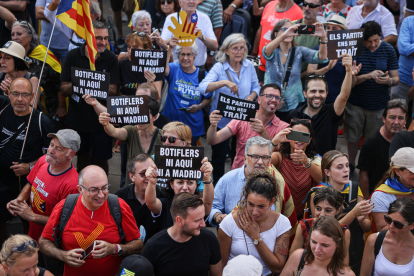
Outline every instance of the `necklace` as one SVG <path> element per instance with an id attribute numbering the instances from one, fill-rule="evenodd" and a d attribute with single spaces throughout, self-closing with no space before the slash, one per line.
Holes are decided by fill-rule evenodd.
<path id="1" fill-rule="evenodd" d="M 269 211 L 265 219 L 259 226 L 260 227 L 265 223 L 268 218 L 269 214 Z"/>

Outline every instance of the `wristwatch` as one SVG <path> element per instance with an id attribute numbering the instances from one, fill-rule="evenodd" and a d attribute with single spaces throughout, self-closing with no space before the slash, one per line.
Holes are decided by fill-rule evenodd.
<path id="1" fill-rule="evenodd" d="M 262 240 L 262 238 L 257 239 L 253 240 L 254 245 L 258 245 Z"/>
<path id="2" fill-rule="evenodd" d="M 117 251 L 116 256 L 118 257 L 122 256 L 122 252 L 123 254 L 121 246 L 118 244 L 116 244 L 117 248 Z"/>
<path id="3" fill-rule="evenodd" d="M 204 33 L 201 38 L 201 39 L 204 43 L 206 39 L 204 35 Z"/>
<path id="4" fill-rule="evenodd" d="M 326 41 L 324 42 L 319 39 L 319 43 L 322 44 L 327 44 L 328 40 L 329 39 L 324 40 Z"/>
<path id="5" fill-rule="evenodd" d="M 312 161 L 309 157 L 309 161 L 308 164 L 304 167 L 307 169 L 311 167 Z"/>
<path id="6" fill-rule="evenodd" d="M 232 4 L 229 5 L 231 6 L 235 9 L 237 9 L 237 6 L 236 5 L 232 3 Z"/>
<path id="7" fill-rule="evenodd" d="M 393 78 L 391 78 L 391 82 L 390 82 L 389 86 L 392 86 L 393 82 Z"/>
<path id="8" fill-rule="evenodd" d="M 217 51 L 209 51 L 209 55 L 212 56 L 214 56 L 216 52 Z"/>

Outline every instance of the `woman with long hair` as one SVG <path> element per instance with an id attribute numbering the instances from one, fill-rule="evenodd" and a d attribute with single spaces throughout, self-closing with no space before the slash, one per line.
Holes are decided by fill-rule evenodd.
<path id="1" fill-rule="evenodd" d="M 307 243 L 306 249 L 297 249 L 290 257 L 280 276 L 312 276 L 316 275 L 343 276 L 352 276 L 356 274 L 344 263 L 346 252 L 346 244 L 342 227 L 336 219 L 328 215 L 317 220 L 314 224 L 311 231 L 310 238 Z"/>
<path id="2" fill-rule="evenodd" d="M 296 213 L 298 217 L 302 219 L 305 207 L 305 203 L 302 203 L 308 192 L 312 187 L 317 185 L 322 180 L 322 173 L 320 167 L 321 159 L 316 152 L 316 144 L 314 138 L 314 132 L 310 120 L 302 119 L 292 119 L 290 123 L 290 127 L 281 131 L 273 138 L 272 143 L 276 145 L 280 145 L 279 151 L 273 152 L 271 162 L 280 172 L 284 178 L 292 194 Z M 296 141 L 288 141 L 286 137 L 292 130 L 307 133 L 311 136 L 308 143 Z"/>
<path id="3" fill-rule="evenodd" d="M 175 12 L 179 12 L 180 10 L 180 5 L 178 0 L 156 0 L 155 6 L 159 15 L 161 15 L 157 18 L 156 22 L 153 22 L 153 27 L 159 29 L 160 33 L 162 33 L 162 29 L 164 25 L 166 17 L 171 14 Z"/>
<path id="4" fill-rule="evenodd" d="M 387 224 L 387 230 L 380 233 L 374 233 L 370 235 L 365 245 L 365 247 L 360 276 L 371 276 L 369 275 L 382 276 L 395 275 L 404 276 L 413 275 L 414 267 L 414 236 L 412 232 L 414 228 L 414 201 L 407 198 L 400 198 L 391 203 L 387 214 L 384 214 L 384 220 Z M 377 239 L 382 237 L 383 238 L 379 252 L 375 252 Z"/>
<path id="5" fill-rule="evenodd" d="M 231 214 L 226 216 L 220 224 L 217 237 L 220 244 L 222 259 L 222 265 L 226 266 L 227 262 L 237 256 L 243 254 L 251 255 L 258 259 L 263 265 L 263 275 L 269 275 L 276 274 L 281 272 L 288 256 L 289 242 L 291 225 L 287 217 L 270 209 L 271 207 L 280 196 L 280 190 L 277 181 L 272 175 L 265 171 L 261 170 L 253 170 L 249 175 L 236 208 Z"/>

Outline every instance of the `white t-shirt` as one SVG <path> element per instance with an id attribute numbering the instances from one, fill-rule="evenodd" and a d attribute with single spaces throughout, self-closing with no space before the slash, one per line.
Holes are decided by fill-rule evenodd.
<path id="1" fill-rule="evenodd" d="M 215 36 L 210 18 L 205 14 L 201 12 L 196 11 L 198 18 L 196 27 L 200 29 L 205 37 L 212 39 L 217 40 L 216 36 Z M 204 66 L 207 58 L 207 48 L 203 41 L 197 38 L 196 40 L 196 44 L 198 48 L 198 53 L 195 59 L 194 64 L 196 66 Z M 174 29 L 176 28 L 173 24 L 171 19 L 172 17 L 177 18 L 177 12 L 170 14 L 166 19 L 162 31 L 161 37 L 165 40 L 169 39 L 173 37 L 173 33 L 169 30 L 168 31 L 168 26 L 170 26 Z M 174 48 L 173 52 L 174 62 L 178 63 L 178 57 Z M 182 23 L 180 18 L 176 20 L 181 24 Z"/>
<path id="2" fill-rule="evenodd" d="M 393 194 L 386 193 L 379 191 L 377 191 L 372 194 L 371 199 L 371 203 L 374 203 L 374 207 L 371 211 L 377 213 L 381 213 L 383 212 L 387 213 L 390 205 L 393 202 L 397 199 L 395 195 Z"/>
<path id="3" fill-rule="evenodd" d="M 220 225 L 220 227 L 226 235 L 232 238 L 232 241 L 230 249 L 229 260 L 241 254 L 248 254 L 246 246 L 246 242 L 248 248 L 249 254 L 253 256 L 259 260 L 263 266 L 263 275 L 267 275 L 271 273 L 270 269 L 266 265 L 261 258 L 251 238 L 246 235 L 243 230 L 238 227 L 232 215 L 230 214 L 224 218 Z M 272 253 L 275 247 L 276 238 L 283 234 L 287 231 L 291 229 L 291 225 L 289 219 L 283 215 L 281 213 L 274 226 L 270 229 L 259 234 L 263 241 Z"/>

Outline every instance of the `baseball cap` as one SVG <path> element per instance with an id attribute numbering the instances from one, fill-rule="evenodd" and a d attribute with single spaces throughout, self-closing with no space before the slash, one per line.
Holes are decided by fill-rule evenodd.
<path id="1" fill-rule="evenodd" d="M 330 24 L 339 26 L 340 27 L 344 30 L 348 30 L 348 28 L 346 26 L 346 20 L 343 16 L 337 15 L 333 15 L 331 19 L 326 22 L 326 24 Z"/>
<path id="2" fill-rule="evenodd" d="M 250 255 L 244 255 L 242 254 L 228 261 L 228 262 L 223 271 L 223 276 L 235 276 L 233 275 L 242 276 L 260 276 L 262 275 L 263 267 L 259 260 L 254 257 Z"/>
<path id="3" fill-rule="evenodd" d="M 404 147 L 397 150 L 394 155 L 391 159 L 391 165 L 405 168 L 409 170 L 410 172 L 414 173 L 414 148 L 408 147 Z"/>
<path id="4" fill-rule="evenodd" d="M 57 137 L 62 146 L 66 148 L 70 148 L 75 151 L 77 152 L 79 150 L 81 141 L 79 134 L 75 131 L 71 129 L 64 129 L 60 130 L 56 133 L 50 133 L 46 136 L 50 138 L 55 137 Z"/>
<path id="5" fill-rule="evenodd" d="M 150 261 L 141 255 L 134 254 L 124 258 L 120 266 L 116 275 L 117 276 L 151 276 L 154 274 L 152 265 Z"/>

